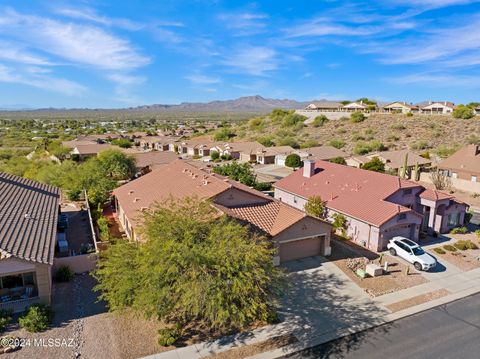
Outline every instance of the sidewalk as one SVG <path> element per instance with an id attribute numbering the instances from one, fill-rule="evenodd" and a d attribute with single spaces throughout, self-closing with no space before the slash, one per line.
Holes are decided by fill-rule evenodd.
<path id="1" fill-rule="evenodd" d="M 301 292 L 292 294 L 304 298 L 304 302 L 297 304 L 305 308 L 295 316 L 290 303 L 285 304 L 286 308 L 282 308 L 279 312 L 293 311 L 281 324 L 264 327 L 247 333 L 226 337 L 216 341 L 201 343 L 146 357 L 150 359 L 197 359 L 238 347 L 262 342 L 277 336 L 291 333 L 299 339 L 298 343 L 252 356 L 251 359 L 259 359 L 276 358 L 374 327 L 462 298 L 480 291 L 480 268 L 468 272 L 464 272 L 450 264 L 444 272 L 436 273 L 424 273 L 430 282 L 371 299 L 356 285 L 352 286 L 349 278 L 331 262 L 322 262 L 320 267 L 293 272 L 293 276 L 308 276 L 307 287 L 313 281 L 328 278 L 333 282 L 331 288 L 324 282 L 323 291 L 337 291 L 330 307 L 316 298 L 318 310 L 309 309 L 312 300 L 305 288 L 301 288 Z M 388 305 L 420 295 L 429 293 L 439 289 L 446 289 L 450 294 L 436 299 L 392 313 L 385 308 Z M 335 320 L 336 316 L 341 315 L 342 305 L 355 306 L 358 313 L 358 318 Z M 373 317 L 366 321 L 364 313 Z M 350 311 L 352 307 L 347 307 L 345 311 Z M 345 304 L 344 301 L 353 302 Z M 325 314 L 332 311 L 331 315 Z"/>

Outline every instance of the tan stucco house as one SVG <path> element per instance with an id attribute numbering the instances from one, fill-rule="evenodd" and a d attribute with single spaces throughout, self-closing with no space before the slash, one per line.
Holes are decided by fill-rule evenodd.
<path id="1" fill-rule="evenodd" d="M 262 232 L 271 239 L 277 249 L 277 255 L 274 260 L 278 264 L 282 262 L 315 255 L 330 255 L 330 239 L 331 225 L 324 221 L 308 216 L 303 212 L 291 206 L 274 199 L 260 192 L 234 181 L 191 165 L 184 161 L 178 160 L 149 173 L 114 190 L 116 213 L 119 222 L 124 229 L 129 239 L 141 241 L 140 229 L 144 211 L 157 203 L 161 203 L 170 197 L 176 198 L 195 197 L 206 200 L 210 200 L 214 206 L 227 215 L 238 220 L 249 224 L 254 229 Z"/>
<path id="2" fill-rule="evenodd" d="M 334 214 L 340 214 L 345 217 L 347 224 L 347 236 L 357 243 L 375 251 L 385 250 L 389 239 L 400 235 L 418 242 L 420 231 L 444 233 L 455 227 L 463 224 L 467 205 L 458 201 L 451 195 L 438 191 L 428 190 L 414 182 L 389 175 L 322 161 L 315 162 L 306 160 L 302 171 L 297 171 L 275 183 L 275 198 L 302 210 L 310 197 L 319 195 L 326 205 L 328 218 L 332 219 Z"/>
<path id="3" fill-rule="evenodd" d="M 34 303 L 50 304 L 52 283 L 51 274 L 56 242 L 59 205 L 59 190 L 55 187 L 5 173 L 0 173 L 0 309 L 12 310 L 18 312 Z"/>

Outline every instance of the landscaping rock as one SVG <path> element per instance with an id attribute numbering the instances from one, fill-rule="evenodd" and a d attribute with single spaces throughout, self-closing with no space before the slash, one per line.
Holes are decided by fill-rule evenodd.
<path id="1" fill-rule="evenodd" d="M 383 273 L 383 269 L 379 265 L 370 263 L 372 264 L 366 264 L 366 270 L 365 270 L 367 274 L 373 277 L 381 276 Z"/>

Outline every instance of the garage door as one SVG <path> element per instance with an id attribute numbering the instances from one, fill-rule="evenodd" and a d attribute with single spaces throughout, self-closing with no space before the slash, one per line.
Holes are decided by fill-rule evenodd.
<path id="1" fill-rule="evenodd" d="M 298 259 L 313 256 L 320 255 L 323 253 L 322 249 L 324 244 L 324 236 L 319 236 L 321 237 L 316 237 L 283 243 L 281 243 L 279 248 L 280 260 L 282 262 L 284 262 Z"/>
<path id="2" fill-rule="evenodd" d="M 275 164 L 279 166 L 285 166 L 285 158 L 275 158 Z"/>
<path id="3" fill-rule="evenodd" d="M 414 225 L 408 224 L 404 224 L 387 229 L 383 232 L 382 237 L 381 249 L 385 250 L 389 240 L 396 236 L 400 236 L 405 237 L 410 239 L 412 231 L 410 227 Z"/>

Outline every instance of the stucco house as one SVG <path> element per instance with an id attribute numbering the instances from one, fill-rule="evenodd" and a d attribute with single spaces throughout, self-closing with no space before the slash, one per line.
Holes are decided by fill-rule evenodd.
<path id="1" fill-rule="evenodd" d="M 480 146 L 478 145 L 472 144 L 462 148 L 446 159 L 438 164 L 438 168 L 451 178 L 452 186 L 459 189 L 479 193 L 480 191 Z"/>
<path id="2" fill-rule="evenodd" d="M 259 143 L 255 141 L 250 141 L 248 142 L 236 142 L 224 143 L 218 144 L 210 148 L 210 152 L 215 151 L 222 155 L 230 155 L 233 159 L 237 159 L 241 162 L 257 161 L 256 156 L 257 152 L 262 150 L 265 147 Z"/>
<path id="3" fill-rule="evenodd" d="M 452 113 L 455 107 L 454 103 L 446 101 L 442 102 L 434 102 L 430 101 L 426 104 L 420 105 L 420 112 L 426 114 L 448 114 Z"/>
<path id="4" fill-rule="evenodd" d="M 71 159 L 77 159 L 81 161 L 91 157 L 95 157 L 102 151 L 114 148 L 119 148 L 108 144 L 99 144 L 93 143 L 95 144 L 87 144 L 77 145 L 70 153 Z"/>
<path id="5" fill-rule="evenodd" d="M 286 156 L 290 154 L 295 152 L 295 151 L 292 147 L 288 146 L 276 146 L 272 147 L 265 147 L 262 149 L 257 151 L 256 155 L 257 159 L 256 159 L 258 163 L 263 164 L 275 164 L 276 160 L 276 156 L 280 155 L 284 155 Z"/>
<path id="6" fill-rule="evenodd" d="M 339 102 L 331 101 L 317 101 L 319 102 L 314 102 L 308 105 L 305 109 L 306 110 L 318 111 L 329 112 L 334 112 L 338 111 L 342 108 L 343 104 Z"/>
<path id="7" fill-rule="evenodd" d="M 330 255 L 330 239 L 331 225 L 324 221 L 308 216 L 303 212 L 251 188 L 229 179 L 206 171 L 181 160 L 170 163 L 149 173 L 114 190 L 116 214 L 129 239 L 143 241 L 139 232 L 142 220 L 142 212 L 147 210 L 156 203 L 161 203 L 170 197 L 177 198 L 194 197 L 205 200 L 210 200 L 215 207 L 227 215 L 243 222 L 250 224 L 254 229 L 262 232 L 272 240 L 277 250 L 276 263 L 316 255 Z"/>
<path id="8" fill-rule="evenodd" d="M 360 101 L 361 102 L 352 102 L 343 106 L 341 109 L 343 111 L 359 111 L 363 112 L 368 111 L 369 107 L 369 106 Z"/>
<path id="9" fill-rule="evenodd" d="M 401 113 L 405 113 L 416 112 L 419 110 L 418 106 L 413 105 L 408 103 L 404 101 L 395 101 L 397 102 L 390 103 L 382 107 L 385 112 Z"/>
<path id="10" fill-rule="evenodd" d="M 420 231 L 444 233 L 457 226 L 463 224 L 467 205 L 457 201 L 450 195 L 436 191 L 428 190 L 414 182 L 389 175 L 322 161 L 315 162 L 305 160 L 303 170 L 295 172 L 274 184 L 275 190 L 275 198 L 302 210 L 310 197 L 319 195 L 324 202 L 327 210 L 327 218 L 332 219 L 334 214 L 342 214 L 347 220 L 347 234 L 353 241 L 374 251 L 385 250 L 388 240 L 396 236 L 403 236 L 418 242 Z"/>
<path id="11" fill-rule="evenodd" d="M 304 148 L 300 150 L 296 150 L 293 152 L 299 155 L 302 161 L 307 159 L 316 161 L 319 160 L 329 160 L 340 157 L 344 159 L 347 155 L 345 152 L 332 146 L 325 145 L 316 147 Z M 275 158 L 275 165 L 285 166 L 286 157 L 290 154 L 278 154 Z"/>
<path id="12" fill-rule="evenodd" d="M 51 304 L 52 278 L 52 268 L 57 237 L 57 225 L 59 206 L 59 192 L 58 188 L 20 177 L 0 172 L 0 309 L 11 310 L 18 313 L 30 305 L 36 303 Z"/>
<path id="13" fill-rule="evenodd" d="M 392 151 L 383 151 L 361 156 L 353 156 L 346 159 L 347 165 L 354 167 L 361 168 L 365 163 L 370 161 L 377 156 L 385 165 L 385 171 L 395 172 L 395 174 L 400 175 L 405 164 L 405 159 L 407 159 L 407 178 L 415 178 L 414 171 L 415 173 L 415 168 L 418 164 L 419 171 L 430 166 L 431 164 L 431 160 L 420 156 L 414 152 L 407 150 L 396 150 Z"/>

